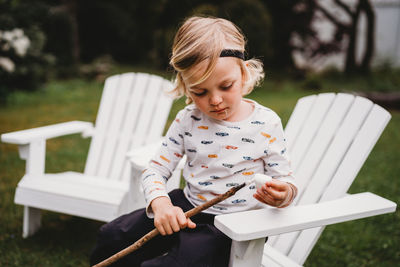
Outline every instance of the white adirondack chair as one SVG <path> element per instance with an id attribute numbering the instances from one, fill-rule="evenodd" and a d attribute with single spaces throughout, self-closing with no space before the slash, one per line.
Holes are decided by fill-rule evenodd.
<path id="1" fill-rule="evenodd" d="M 285 133 L 299 190 L 295 205 L 282 209 L 264 209 L 216 216 L 214 225 L 232 239 L 230 266 L 302 266 L 326 224 L 327 225 L 387 213 L 395 211 L 397 205 L 393 202 L 368 192 L 350 195 L 346 193 L 376 142 L 390 119 L 391 115 L 381 107 L 364 98 L 346 94 L 327 93 L 305 97 L 299 100 L 285 129 Z M 142 149 L 131 153 L 132 175 L 140 176 L 138 172 L 147 164 Z M 269 237 L 267 244 L 265 244 L 265 237 Z M 151 156 L 150 148 L 146 152 Z"/>
<path id="2" fill-rule="evenodd" d="M 37 231 L 41 223 L 41 209 L 63 213 L 103 221 L 109 221 L 124 213 L 138 208 L 137 204 L 130 196 L 130 166 L 125 153 L 134 148 L 153 142 L 161 137 L 172 103 L 172 99 L 163 93 L 166 90 L 173 88 L 170 82 L 158 76 L 141 73 L 127 73 L 110 77 L 106 80 L 96 120 L 95 126 L 88 122 L 74 121 L 9 133 L 1 135 L 1 141 L 19 145 L 20 157 L 26 161 L 26 173 L 18 184 L 15 195 L 15 204 L 24 205 L 23 237 L 27 237 Z M 45 147 L 47 139 L 75 133 L 81 133 L 86 136 L 92 136 L 91 142 L 84 173 L 70 172 L 51 174 L 45 174 Z"/>

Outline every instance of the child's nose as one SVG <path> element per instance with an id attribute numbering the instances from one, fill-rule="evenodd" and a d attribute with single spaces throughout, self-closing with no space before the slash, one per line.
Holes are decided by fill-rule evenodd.
<path id="1" fill-rule="evenodd" d="M 217 94 L 213 94 L 210 98 L 210 104 L 213 105 L 217 105 L 221 103 L 223 99 L 221 95 Z"/>

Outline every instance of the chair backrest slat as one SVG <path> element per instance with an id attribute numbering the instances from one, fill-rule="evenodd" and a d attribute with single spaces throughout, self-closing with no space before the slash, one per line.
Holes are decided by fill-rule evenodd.
<path id="1" fill-rule="evenodd" d="M 89 151 L 88 159 L 85 170 L 85 174 L 105 177 L 112 179 L 127 181 L 129 173 L 129 165 L 127 161 L 126 154 L 130 149 L 147 143 L 161 137 L 172 103 L 172 99 L 164 94 L 164 89 L 173 86 L 170 82 L 158 76 L 142 73 L 125 73 L 127 74 L 112 76 L 106 80 L 105 86 L 99 110 L 96 120 L 95 133 Z M 154 116 L 157 113 L 159 115 L 156 120 Z"/>
<path id="2" fill-rule="evenodd" d="M 116 75 L 106 79 L 104 88 L 99 107 L 95 125 L 95 132 L 92 138 L 91 144 L 89 150 L 86 164 L 84 173 L 88 175 L 94 175 L 98 167 L 99 158 L 101 157 L 101 151 L 103 144 L 105 140 L 106 130 L 109 126 L 110 119 L 112 116 L 113 104 L 118 92 L 119 75 Z"/>
<path id="3" fill-rule="evenodd" d="M 294 109 L 286 125 L 285 130 L 285 136 L 287 140 L 287 148 L 290 154 L 293 148 L 293 145 L 296 141 L 300 131 L 306 120 L 312 106 L 317 97 L 316 95 L 309 95 L 311 96 L 304 97 L 298 100 Z"/>
<path id="4" fill-rule="evenodd" d="M 323 120 L 312 139 L 308 144 L 309 148 L 304 152 L 300 150 L 304 156 L 294 174 L 302 188 L 297 204 L 302 205 L 335 199 L 345 194 L 365 161 L 367 156 L 378 139 L 390 118 L 390 113 L 364 98 L 343 94 L 338 94 L 323 116 Z M 287 233 L 274 238 L 269 244 L 300 264 L 303 264 L 323 229 L 324 228 L 316 228 L 299 232 Z M 314 117 L 312 113 L 318 110 L 312 107 L 309 119 Z M 318 97 L 314 104 L 318 105 Z M 297 152 L 293 149 L 292 154 Z M 302 131 L 307 129 L 303 127 Z"/>
<path id="5" fill-rule="evenodd" d="M 335 94 L 331 93 L 325 94 L 320 94 L 314 102 L 306 119 L 303 123 L 302 127 L 291 150 L 289 150 L 291 154 L 292 167 L 295 172 L 299 167 L 306 154 L 309 147 L 319 129 L 326 114 L 333 101 L 335 98 Z"/>

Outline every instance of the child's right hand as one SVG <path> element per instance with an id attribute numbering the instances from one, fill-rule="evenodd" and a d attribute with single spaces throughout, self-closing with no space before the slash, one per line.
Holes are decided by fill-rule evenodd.
<path id="1" fill-rule="evenodd" d="M 188 227 L 192 229 L 196 227 L 196 224 L 192 222 L 189 218 L 186 217 L 183 211 L 180 207 L 173 206 L 169 198 L 165 197 L 158 197 L 151 202 L 151 207 L 154 213 L 154 224 L 156 228 L 157 228 L 161 235 L 170 235 L 174 233 L 179 231 L 184 228 Z"/>

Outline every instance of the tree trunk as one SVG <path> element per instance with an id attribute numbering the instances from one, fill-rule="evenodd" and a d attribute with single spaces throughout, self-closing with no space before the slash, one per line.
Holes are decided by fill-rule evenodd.
<path id="1" fill-rule="evenodd" d="M 357 69 L 356 56 L 356 49 L 357 31 L 357 27 L 360 14 L 361 10 L 361 5 L 360 1 L 357 5 L 356 10 L 352 15 L 351 21 L 348 33 L 348 43 L 346 55 L 345 68 L 345 73 L 347 74 L 351 74 L 356 72 L 358 68 Z"/>
<path id="2" fill-rule="evenodd" d="M 362 4 L 362 8 L 366 15 L 367 21 L 367 26 L 366 47 L 365 54 L 364 54 L 360 67 L 360 71 L 363 73 L 369 73 L 370 69 L 371 61 L 373 57 L 375 46 L 375 14 L 373 9 L 369 0 L 360 0 L 361 4 Z"/>

